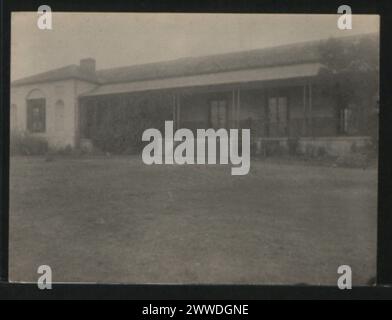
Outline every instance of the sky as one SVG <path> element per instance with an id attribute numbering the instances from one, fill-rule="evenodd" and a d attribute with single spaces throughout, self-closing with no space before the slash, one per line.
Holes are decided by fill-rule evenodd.
<path id="1" fill-rule="evenodd" d="M 54 12 L 52 20 L 53 26 L 52 30 L 40 30 L 37 25 L 37 12 L 17 12 L 12 14 L 11 35 L 11 81 L 27 76 L 72 64 L 79 64 L 80 59 L 91 57 L 96 59 L 97 68 L 101 69 L 167 60 L 191 56 L 197 56 L 253 49 L 297 42 L 375 32 L 379 32 L 379 17 L 375 15 L 354 15 L 352 21 L 352 30 L 340 30 L 337 26 L 338 15 L 224 14 L 114 13 L 60 13 Z"/>

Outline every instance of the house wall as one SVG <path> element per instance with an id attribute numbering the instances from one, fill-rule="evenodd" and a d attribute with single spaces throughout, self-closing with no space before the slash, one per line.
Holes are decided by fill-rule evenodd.
<path id="1" fill-rule="evenodd" d="M 27 99 L 35 96 L 41 96 L 45 98 L 46 102 L 46 128 L 44 133 L 30 133 L 31 135 L 41 137 L 47 140 L 51 148 L 62 148 L 68 146 L 74 147 L 76 142 L 78 121 L 77 96 L 82 93 L 93 89 L 96 85 L 83 81 L 71 79 L 68 80 L 19 86 L 11 86 L 11 105 L 14 105 L 11 111 L 17 115 L 11 114 L 11 119 L 16 119 L 16 124 L 10 129 L 13 131 L 28 133 L 27 126 Z M 63 125 L 60 127 L 56 127 L 56 103 L 61 100 L 64 104 Z"/>
<path id="2" fill-rule="evenodd" d="M 210 128 L 209 111 L 210 101 L 214 99 L 225 99 L 228 103 L 228 128 L 250 128 L 253 136 L 260 137 L 268 137 L 268 130 L 267 97 L 272 96 L 284 96 L 288 97 L 289 113 L 289 136 L 336 136 L 336 123 L 335 104 L 330 93 L 326 92 L 321 85 L 312 85 L 312 123 L 305 117 L 305 113 L 309 114 L 309 100 L 304 107 L 304 85 L 286 86 L 270 86 L 260 85 L 260 87 L 227 89 L 216 91 L 211 88 L 208 92 L 184 93 L 178 95 L 180 103 L 180 127 L 185 127 L 194 130 L 198 128 Z M 79 122 L 78 96 L 95 88 L 95 84 L 73 79 L 68 80 L 12 87 L 11 92 L 11 103 L 13 107 L 11 117 L 13 124 L 12 131 L 27 132 L 27 108 L 26 101 L 30 94 L 39 91 L 46 100 L 46 132 L 31 134 L 47 139 L 51 147 L 58 148 L 69 146 L 75 147 L 79 138 L 78 126 Z M 55 127 L 56 110 L 56 103 L 60 99 L 64 104 L 64 123 L 62 131 Z M 240 107 L 237 121 L 237 115 L 235 106 L 238 102 L 238 93 L 240 97 Z M 311 125 L 314 129 L 310 132 L 305 127 Z M 309 91 L 305 91 L 305 98 L 308 99 Z"/>

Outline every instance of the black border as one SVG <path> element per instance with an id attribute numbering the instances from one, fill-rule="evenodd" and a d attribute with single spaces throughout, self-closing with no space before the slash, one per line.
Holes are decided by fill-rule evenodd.
<path id="1" fill-rule="evenodd" d="M 379 160 L 378 203 L 378 233 L 377 264 L 377 284 L 387 284 L 392 285 L 392 187 L 392 108 L 392 89 L 390 85 L 392 78 L 392 67 L 391 60 L 387 57 L 392 57 L 392 44 L 391 37 L 387 35 L 387 31 L 392 30 L 392 7 L 390 2 L 386 11 L 381 15 L 380 52 L 380 110 L 379 133 Z"/>
<path id="2" fill-rule="evenodd" d="M 0 174 L 1 181 L 0 210 L 0 281 L 8 281 L 8 254 L 9 232 L 8 228 L 9 224 L 9 174 L 9 120 L 9 108 L 4 107 L 9 105 L 10 97 L 10 40 L 10 17 L 6 10 L 1 6 L 0 18 L 1 16 L 1 30 L 0 34 L 2 35 L 1 48 L 0 73 L 2 78 L 0 82 L 1 98 L 0 118 L 1 122 L 0 131 L 0 160 L 2 164 Z"/>
<path id="3" fill-rule="evenodd" d="M 275 0 L 253 1 L 218 0 L 212 1 L 190 0 L 184 1 L 122 0 L 2 0 L 0 4 L 1 14 L 1 57 L 0 66 L 1 76 L 0 87 L 2 93 L 0 115 L 1 126 L 0 135 L 1 178 L 0 245 L 0 298 L 34 298 L 38 299 L 69 298 L 99 298 L 166 299 L 306 299 L 357 299 L 361 298 L 372 299 L 392 298 L 392 288 L 385 285 L 392 285 L 392 210 L 392 149 L 387 147 L 392 146 L 392 97 L 391 93 L 392 75 L 391 65 L 392 53 L 391 43 L 387 33 L 392 29 L 392 4 L 391 0 L 377 1 L 366 0 L 346 1 Z M 378 217 L 378 246 L 377 287 L 362 287 L 347 291 L 341 291 L 334 287 L 318 286 L 273 286 L 255 285 L 249 286 L 185 285 L 181 286 L 161 285 L 95 285 L 69 284 L 55 285 L 53 290 L 39 291 L 35 284 L 8 284 L 8 251 L 9 227 L 8 202 L 9 192 L 8 188 L 9 174 L 9 120 L 9 112 L 10 94 L 10 12 L 15 11 L 36 11 L 41 4 L 49 5 L 55 11 L 136 12 L 178 12 L 243 13 L 303 13 L 336 14 L 337 8 L 342 4 L 350 5 L 354 14 L 377 14 L 381 15 L 380 50 L 380 125 Z"/>
<path id="4" fill-rule="evenodd" d="M 89 299 L 99 299 L 122 300 L 127 299 L 143 301 L 143 304 L 149 303 L 156 304 L 155 300 L 165 301 L 182 300 L 196 300 L 201 304 L 205 304 L 204 300 L 212 300 L 216 301 L 221 300 L 242 301 L 251 302 L 255 300 L 299 300 L 308 299 L 312 300 L 319 299 L 327 300 L 378 299 L 392 299 L 391 288 L 382 286 L 374 287 L 358 287 L 351 290 L 340 290 L 336 287 L 300 286 L 234 285 L 118 285 L 86 284 L 54 284 L 52 290 L 38 290 L 37 284 L 0 284 L 0 299 Z M 133 315 L 131 308 L 127 314 Z M 136 305 L 143 305 L 139 301 Z"/>

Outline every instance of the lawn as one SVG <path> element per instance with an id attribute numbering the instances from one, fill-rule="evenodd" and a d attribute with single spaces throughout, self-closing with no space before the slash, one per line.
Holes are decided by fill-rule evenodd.
<path id="1" fill-rule="evenodd" d="M 52 266 L 54 282 L 199 283 L 283 283 L 336 284 L 338 265 L 348 264 L 353 268 L 353 284 L 366 284 L 376 273 L 376 226 L 377 170 L 367 170 L 252 161 L 250 173 L 246 176 L 231 176 L 229 166 L 173 165 L 144 166 L 139 157 L 69 159 L 63 158 L 47 161 L 41 158 L 11 158 L 10 179 L 10 276 L 13 281 L 37 281 L 37 266 L 44 264 Z"/>

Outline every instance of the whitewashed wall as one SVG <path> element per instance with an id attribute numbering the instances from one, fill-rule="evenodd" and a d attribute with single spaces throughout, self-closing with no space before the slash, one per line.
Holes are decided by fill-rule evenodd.
<path id="1" fill-rule="evenodd" d="M 94 89 L 96 85 L 88 82 L 72 79 L 68 80 L 45 83 L 41 83 L 18 86 L 11 86 L 11 131 L 27 132 L 27 98 L 43 96 L 46 100 L 46 129 L 44 133 L 30 133 L 33 135 L 45 138 L 51 147 L 56 148 L 62 148 L 68 146 L 74 147 L 76 142 L 77 133 L 78 115 L 77 110 L 78 96 L 83 93 Z M 64 103 L 63 124 L 59 123 L 59 117 L 56 118 L 56 105 L 60 101 Z M 60 114 L 57 111 L 57 116 Z"/>

